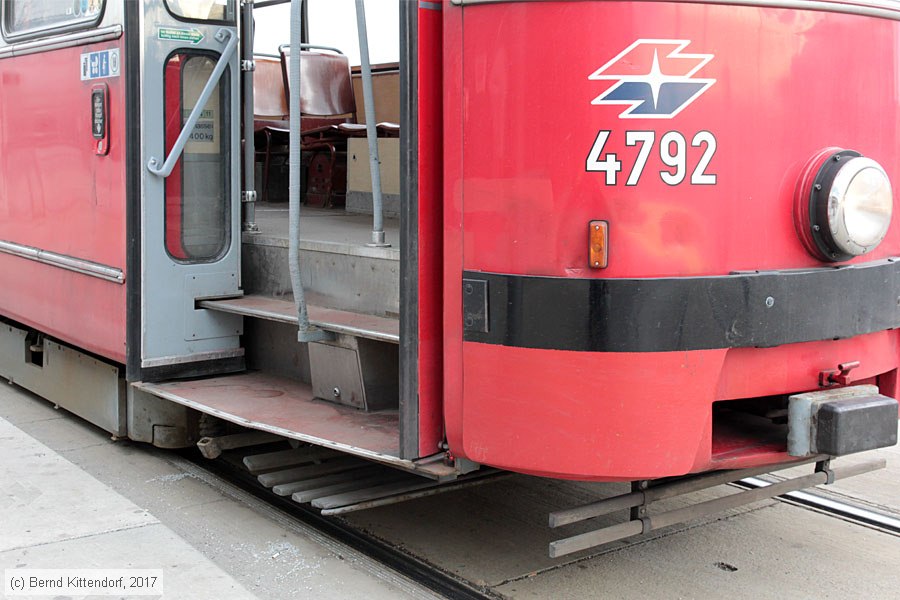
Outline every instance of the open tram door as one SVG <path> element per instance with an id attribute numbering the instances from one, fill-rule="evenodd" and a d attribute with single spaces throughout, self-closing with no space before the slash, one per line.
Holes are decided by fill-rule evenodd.
<path id="1" fill-rule="evenodd" d="M 142 145 L 134 149 L 132 183 L 142 199 L 130 231 L 143 233 L 130 256 L 142 278 L 131 299 L 131 359 L 128 377 L 143 402 L 151 395 L 209 416 L 219 432 L 228 430 L 222 421 L 346 453 L 433 478 L 452 478 L 477 466 L 455 461 L 442 441 L 441 386 L 441 139 L 440 84 L 440 5 L 399 2 L 394 13 L 399 31 L 399 62 L 382 65 L 374 78 L 371 62 L 360 53 L 359 71 L 339 49 L 302 42 L 301 0 L 245 4 L 239 21 L 236 2 L 191 2 L 205 11 L 186 11 L 173 0 L 157 0 L 136 10 L 142 39 L 130 58 L 140 56 L 141 86 L 134 94 L 142 102 L 132 121 Z M 359 143 L 370 150 L 346 152 L 372 182 L 368 191 L 372 205 L 356 212 L 308 201 L 299 220 L 302 186 L 293 185 L 289 200 L 260 201 L 257 213 L 249 201 L 241 235 L 240 159 L 254 154 L 240 144 L 240 108 L 248 140 L 259 116 L 248 92 L 265 61 L 278 61 L 290 106 L 290 128 L 277 127 L 278 140 L 287 139 L 291 158 L 312 158 L 313 151 L 332 144 L 330 155 Z M 251 8 L 268 10 L 291 5 L 290 46 L 280 37 L 279 56 L 243 53 L 238 61 L 236 47 L 249 44 Z M 327 98 L 334 90 L 351 89 L 358 74 L 356 97 L 372 99 L 379 89 L 394 100 L 395 118 L 379 122 L 372 102 L 363 101 L 361 108 L 323 113 L 299 100 Z M 372 146 L 394 148 L 390 168 L 398 210 L 385 218 L 376 208 Z M 366 21 L 363 2 L 356 0 L 356 19 L 349 9 L 312 22 L 350 30 L 363 41 Z M 305 74 L 304 67 L 316 61 L 342 65 Z M 291 182 L 301 180 L 301 161 L 290 162 Z M 252 169 L 244 167 L 245 190 L 254 183 Z M 348 139 L 325 138 L 335 128 Z M 289 95 L 291 81 L 304 93 Z M 315 8 L 333 5 L 323 0 Z"/>
<path id="2" fill-rule="evenodd" d="M 240 212 L 239 61 L 236 1 L 232 0 L 189 2 L 182 0 L 148 0 L 141 3 L 128 3 L 133 30 L 143 34 L 132 41 L 128 55 L 132 73 L 142 73 L 133 95 L 140 98 L 140 108 L 130 115 L 131 136 L 130 203 L 130 273 L 140 273 L 139 285 L 133 281 L 129 296 L 129 380 L 150 380 L 240 369 L 242 362 L 242 317 L 198 308 L 197 300 L 240 295 Z"/>

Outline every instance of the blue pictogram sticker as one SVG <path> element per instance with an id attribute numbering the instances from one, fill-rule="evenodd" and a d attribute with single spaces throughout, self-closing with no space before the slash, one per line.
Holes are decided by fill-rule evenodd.
<path id="1" fill-rule="evenodd" d="M 82 81 L 105 78 L 119 77 L 120 72 L 119 48 L 81 54 L 81 60 L 80 77 Z"/>

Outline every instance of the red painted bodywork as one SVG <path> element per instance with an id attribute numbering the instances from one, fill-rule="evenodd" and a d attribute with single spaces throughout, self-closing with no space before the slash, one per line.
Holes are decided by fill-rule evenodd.
<path id="1" fill-rule="evenodd" d="M 124 44 L 119 40 L 44 52 L 0 60 L 0 188 L 0 240 L 27 245 L 125 270 L 125 97 L 124 76 L 92 81 L 80 81 L 80 54 L 117 47 L 124 62 Z M 122 363 L 125 359 L 125 286 L 0 252 L 0 306 L 4 315 L 60 339 Z M 96 156 L 91 131 L 91 87 L 101 81 L 109 85 L 108 129 L 110 146 L 108 155 Z"/>
<path id="2" fill-rule="evenodd" d="M 442 48 L 442 11 L 419 7 L 418 13 L 418 166 L 419 170 L 418 193 L 418 241 L 419 245 L 418 276 L 419 312 L 418 316 L 419 442 L 419 455 L 427 456 L 435 453 L 443 436 L 442 377 L 443 326 L 442 317 L 442 262 L 443 254 L 441 197 L 442 193 L 442 74 L 441 70 Z"/>
<path id="3" fill-rule="evenodd" d="M 651 2 L 515 2 L 469 6 L 444 5 L 445 207 L 445 419 L 451 452 L 475 461 L 522 472 L 568 478 L 610 480 L 654 478 L 725 467 L 743 467 L 784 461 L 784 446 L 746 443 L 724 428 L 714 442 L 712 408 L 714 401 L 816 390 L 818 373 L 845 361 L 860 360 L 854 380 L 876 377 L 884 393 L 894 393 L 898 355 L 898 332 L 888 330 L 847 340 L 804 343 L 779 347 L 663 353 L 597 353 L 523 349 L 463 341 L 460 299 L 462 270 L 560 277 L 596 278 L 724 275 L 733 272 L 824 266 L 804 248 L 795 225 L 795 189 L 805 164 L 821 149 L 835 146 L 857 150 L 881 163 L 896 186 L 900 181 L 900 109 L 897 102 L 900 22 L 824 11 Z M 701 97 L 670 119 L 620 119 L 624 107 L 590 103 L 614 82 L 588 80 L 589 76 L 638 39 L 690 40 L 685 51 L 715 55 L 695 76 L 717 80 Z M 680 132 L 688 139 L 703 130 L 714 133 L 718 148 L 706 172 L 717 174 L 717 185 L 665 185 L 657 173 L 666 168 L 654 148 L 638 186 L 622 185 L 639 148 L 625 144 L 625 130 Z M 599 129 L 613 132 L 605 149 L 624 163 L 618 186 L 605 186 L 603 173 L 585 172 L 585 160 Z M 609 267 L 601 270 L 588 269 L 587 225 L 592 219 L 609 221 Z M 894 223 L 880 247 L 853 264 L 900 255 L 900 226 Z M 703 149 L 687 146 L 688 166 L 697 164 Z"/>
<path id="4" fill-rule="evenodd" d="M 183 160 L 178 160 L 165 183 L 165 201 L 166 205 L 165 220 L 166 233 L 165 237 L 166 249 L 174 259 L 186 260 L 189 256 L 183 245 L 182 218 L 183 191 L 182 172 Z M 180 133 L 183 125 L 182 86 L 183 57 L 187 58 L 185 54 L 174 54 L 167 62 L 164 68 L 164 95 L 166 107 L 165 138 L 166 157 L 168 156 Z"/>

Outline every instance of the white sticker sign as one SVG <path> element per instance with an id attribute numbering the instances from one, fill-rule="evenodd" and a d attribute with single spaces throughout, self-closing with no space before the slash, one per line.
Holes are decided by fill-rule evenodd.
<path id="1" fill-rule="evenodd" d="M 215 125 L 213 121 L 205 121 L 201 120 L 196 123 L 189 140 L 193 142 L 214 143 L 215 141 Z"/>
<path id="2" fill-rule="evenodd" d="M 106 78 L 118 77 L 120 74 L 120 56 L 118 47 L 111 49 L 81 54 L 80 77 L 82 81 Z"/>

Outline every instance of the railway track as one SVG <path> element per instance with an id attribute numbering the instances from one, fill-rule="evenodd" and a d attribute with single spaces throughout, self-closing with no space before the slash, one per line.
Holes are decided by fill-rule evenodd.
<path id="1" fill-rule="evenodd" d="M 840 519 L 881 530 L 900 536 L 900 517 L 895 516 L 866 506 L 860 503 L 854 503 L 814 491 L 801 490 L 784 494 L 776 497 L 779 501 L 806 508 Z M 745 489 L 754 489 L 771 485 L 777 482 L 757 477 L 742 479 L 737 485 Z"/>
<path id="2" fill-rule="evenodd" d="M 172 457 L 179 467 L 229 495 L 234 496 L 237 489 L 245 502 L 249 501 L 263 507 L 285 524 L 299 523 L 307 533 L 311 530 L 318 534 L 318 540 L 339 554 L 345 553 L 348 548 L 376 564 L 379 575 L 414 594 L 424 588 L 440 597 L 479 600 L 497 600 L 504 597 L 487 588 L 464 579 L 350 524 L 339 516 L 323 516 L 317 508 L 292 500 L 290 495 L 277 495 L 272 489 L 261 484 L 258 477 L 238 466 L 241 461 L 232 456 L 230 460 L 210 460 L 193 451 Z M 900 535 L 900 518 L 857 503 L 846 501 L 814 491 L 797 491 L 774 497 L 781 501 L 843 520 L 896 535 Z M 761 488 L 777 483 L 777 478 L 760 476 L 746 478 L 731 485 L 745 489 Z M 618 552 L 649 540 L 637 539 L 616 547 L 598 548 L 596 555 Z M 587 557 L 578 557 L 576 563 Z"/>

